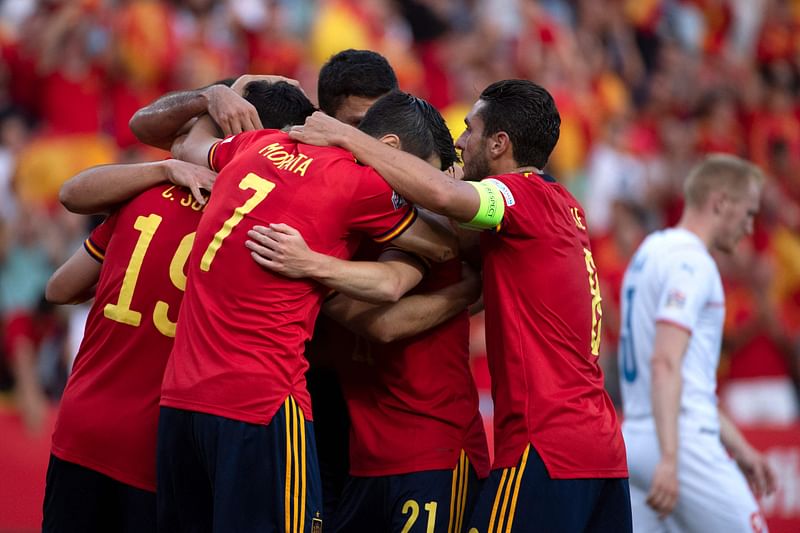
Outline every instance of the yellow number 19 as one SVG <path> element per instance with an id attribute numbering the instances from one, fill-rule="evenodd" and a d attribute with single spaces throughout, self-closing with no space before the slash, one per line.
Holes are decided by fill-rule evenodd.
<path id="1" fill-rule="evenodd" d="M 117 302 L 107 304 L 103 311 L 105 317 L 120 323 L 136 327 L 141 324 L 142 313 L 131 309 L 132 300 L 144 259 L 152 240 L 162 221 L 162 217 L 156 214 L 151 214 L 147 216 L 138 216 L 134 223 L 134 227 L 140 234 L 130 258 L 123 278 Z M 186 278 L 183 272 L 196 232 L 191 232 L 183 237 L 170 263 L 169 274 L 174 286 L 184 292 L 186 282 Z M 162 334 L 168 337 L 174 337 L 176 324 L 168 318 L 169 305 L 165 301 L 158 300 L 155 305 L 153 316 L 154 325 Z"/>

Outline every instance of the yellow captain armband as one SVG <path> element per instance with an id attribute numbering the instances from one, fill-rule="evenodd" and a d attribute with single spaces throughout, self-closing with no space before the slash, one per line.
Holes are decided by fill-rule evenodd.
<path id="1" fill-rule="evenodd" d="M 480 202 L 479 208 L 473 219 L 468 222 L 462 223 L 461 226 L 466 228 L 480 230 L 496 228 L 502 221 L 505 211 L 505 202 L 500 190 L 495 184 L 486 181 L 476 182 L 465 182 L 474 187 L 479 194 Z"/>

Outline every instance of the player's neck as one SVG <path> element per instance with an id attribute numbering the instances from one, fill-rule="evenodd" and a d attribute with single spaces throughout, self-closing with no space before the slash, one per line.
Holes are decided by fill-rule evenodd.
<path id="1" fill-rule="evenodd" d="M 518 167 L 513 170 L 512 173 L 527 174 L 543 174 L 543 171 L 533 166 L 525 166 L 521 167 Z"/>
<path id="2" fill-rule="evenodd" d="M 685 210 L 679 222 L 676 227 L 690 232 L 697 236 L 704 244 L 706 248 L 711 249 L 713 240 L 712 237 L 713 231 L 712 226 L 708 218 L 701 215 L 690 210 Z"/>

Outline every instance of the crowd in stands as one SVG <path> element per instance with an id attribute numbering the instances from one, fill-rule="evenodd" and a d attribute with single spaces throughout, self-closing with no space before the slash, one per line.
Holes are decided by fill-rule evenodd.
<path id="1" fill-rule="evenodd" d="M 527 78 L 543 85 L 554 95 L 562 116 L 561 139 L 546 170 L 570 187 L 585 207 L 603 294 L 603 360 L 611 393 L 617 389 L 616 354 L 621 278 L 630 256 L 646 233 L 673 224 L 681 212 L 680 191 L 687 170 L 707 152 L 727 152 L 750 158 L 770 175 L 755 233 L 733 257 L 718 257 L 728 298 L 721 383 L 723 403 L 736 420 L 749 424 L 794 422 L 800 406 L 800 0 L 263 0 L 10 0 L 0 3 L 0 318 L 2 325 L 0 383 L 19 404 L 32 431 L 40 424 L 46 402 L 58 397 L 82 331 L 83 308 L 53 309 L 42 300 L 44 284 L 53 270 L 79 246 L 94 219 L 68 214 L 58 203 L 58 189 L 65 179 L 92 164 L 159 159 L 168 154 L 138 144 L 127 126 L 132 113 L 164 92 L 198 87 L 245 72 L 278 74 L 298 79 L 314 101 L 318 66 L 344 48 L 372 49 L 386 56 L 397 72 L 401 88 L 427 99 L 441 110 L 456 136 L 470 105 L 487 84 L 503 78 Z"/>

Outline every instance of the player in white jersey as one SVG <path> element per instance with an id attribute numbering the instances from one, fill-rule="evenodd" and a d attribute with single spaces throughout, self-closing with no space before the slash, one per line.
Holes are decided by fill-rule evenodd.
<path id="1" fill-rule="evenodd" d="M 679 226 L 652 234 L 640 245 L 625 274 L 622 290 L 622 321 L 619 361 L 625 419 L 623 429 L 628 455 L 634 532 L 766 532 L 766 527 L 753 494 L 760 495 L 774 491 L 774 475 L 763 456 L 753 449 L 717 407 L 716 382 L 724 318 L 724 294 L 719 273 L 709 249 L 731 253 L 741 238 L 752 232 L 753 220 L 758 210 L 763 176 L 756 166 L 733 156 L 711 155 L 692 170 L 684 185 L 685 207 Z"/>

